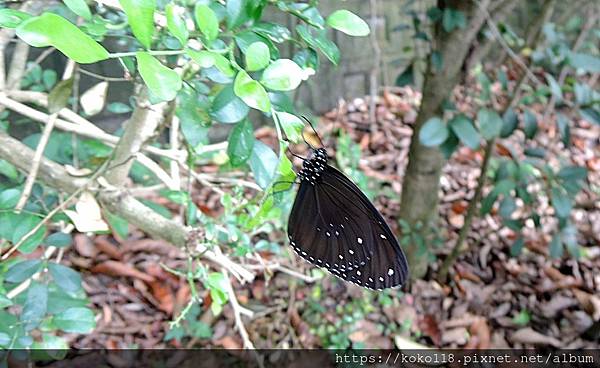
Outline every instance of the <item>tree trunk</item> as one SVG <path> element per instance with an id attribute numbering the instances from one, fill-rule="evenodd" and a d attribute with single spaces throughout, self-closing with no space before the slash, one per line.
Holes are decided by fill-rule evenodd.
<path id="1" fill-rule="evenodd" d="M 461 71 L 467 56 L 471 44 L 485 22 L 490 1 L 481 1 L 478 6 L 475 1 L 438 1 L 438 7 L 442 10 L 449 8 L 462 11 L 468 19 L 467 26 L 461 29 L 456 29 L 448 33 L 438 24 L 434 32 L 433 50 L 441 56 L 443 65 L 439 70 L 429 61 L 423 89 L 423 95 L 420 110 L 415 125 L 409 153 L 409 161 L 403 183 L 400 218 L 407 222 L 415 232 L 415 225 L 421 224 L 417 234 L 427 240 L 437 214 L 439 184 L 444 158 L 439 149 L 423 146 L 418 139 L 419 133 L 424 123 L 434 116 L 442 116 L 443 111 L 442 106 L 444 102 L 450 95 L 461 76 Z M 412 242 L 406 248 L 411 271 L 411 278 L 422 278 L 426 272 L 428 263 L 427 249 L 420 249 L 416 243 Z"/>

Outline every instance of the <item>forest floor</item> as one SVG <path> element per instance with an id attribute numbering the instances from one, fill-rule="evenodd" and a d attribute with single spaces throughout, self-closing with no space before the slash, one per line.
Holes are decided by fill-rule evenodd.
<path id="1" fill-rule="evenodd" d="M 461 255 L 451 271 L 451 282 L 442 285 L 434 280 L 443 258 L 449 253 L 464 222 L 465 209 L 476 185 L 483 153 L 465 148 L 459 149 L 445 165 L 440 194 L 440 242 L 426 278 L 413 281 L 405 289 L 376 293 L 338 280 L 328 274 L 314 282 L 306 282 L 285 273 L 259 274 L 251 285 L 234 284 L 240 304 L 254 312 L 253 318 L 243 317 L 250 338 L 257 348 L 299 347 L 327 347 L 406 348 L 410 341 L 431 347 L 490 348 L 541 346 L 579 348 L 599 347 L 600 327 L 600 206 L 599 202 L 600 170 L 600 127 L 577 119 L 571 129 L 571 146 L 563 148 L 555 123 L 541 121 L 542 106 L 538 112 L 540 124 L 534 143 L 550 151 L 548 163 L 557 167 L 560 161 L 585 166 L 589 169 L 588 186 L 579 196 L 571 218 L 578 229 L 582 255 L 577 261 L 567 253 L 559 260 L 550 259 L 548 247 L 555 224 L 549 220 L 552 209 L 544 200 L 536 210 L 542 218 L 542 230 L 526 227 L 524 248 L 518 257 L 511 256 L 511 248 L 517 233 L 503 226 L 496 211 L 475 220 L 467 242 L 470 250 Z M 84 276 L 84 286 L 99 317 L 97 330 L 87 336 L 70 336 L 71 345 L 76 348 L 243 347 L 236 327 L 232 310 L 227 304 L 219 316 L 214 316 L 209 308 L 210 298 L 200 284 L 199 291 L 204 301 L 203 306 L 193 308 L 182 328 L 169 332 L 169 324 L 189 301 L 190 291 L 186 281 L 166 272 L 158 263 L 177 269 L 185 267 L 186 259 L 183 252 L 163 241 L 150 239 L 132 228 L 128 239 L 116 239 L 111 236 L 76 235 L 74 248 L 65 255 L 65 262 L 80 270 Z M 399 231 L 397 219 L 402 178 L 420 95 L 407 88 L 387 92 L 376 101 L 377 125 L 368 124 L 368 98 L 339 103 L 339 107 L 322 118 L 319 127 L 330 155 L 337 151 L 332 133 L 343 129 L 360 148 L 361 156 L 358 166 L 372 181 L 385 184 L 375 202 L 395 231 Z M 199 186 L 194 199 L 205 213 L 220 214 L 219 197 Z M 312 266 L 289 254 L 277 260 L 295 271 L 310 275 Z M 505 145 L 511 145 L 522 156 L 523 135 L 515 134 L 496 148 L 499 155 L 508 155 Z M 275 143 L 275 131 L 263 127 L 256 135 L 268 143 Z M 461 110 L 471 104 L 466 98 L 456 105 Z M 270 234 L 271 240 L 284 242 L 282 234 Z M 293 253 L 284 243 L 282 254 Z"/>

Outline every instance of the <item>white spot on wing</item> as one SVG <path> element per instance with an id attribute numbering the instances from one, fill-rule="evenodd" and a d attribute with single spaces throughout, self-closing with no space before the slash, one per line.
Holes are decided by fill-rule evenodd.
<path id="1" fill-rule="evenodd" d="M 385 235 L 381 234 L 380 233 L 380 237 L 383 239 L 387 239 Z"/>
<path id="2" fill-rule="evenodd" d="M 358 271 L 355 273 L 360 276 L 362 274 L 360 273 L 362 272 Z"/>
<path id="3" fill-rule="evenodd" d="M 354 254 L 354 252 L 351 248 L 349 251 L 350 254 Z"/>
<path id="4" fill-rule="evenodd" d="M 390 268 L 388 271 L 388 275 L 391 276 L 394 274 L 394 270 Z"/>
<path id="5" fill-rule="evenodd" d="M 383 282 L 384 281 L 383 277 L 379 277 L 379 280 Z"/>
<path id="6" fill-rule="evenodd" d="M 342 261 L 343 257 L 342 255 L 341 255 L 338 256 Z"/>
<path id="7" fill-rule="evenodd" d="M 359 237 L 358 236 L 357 240 L 359 244 L 362 244 L 363 243 L 363 239 Z"/>

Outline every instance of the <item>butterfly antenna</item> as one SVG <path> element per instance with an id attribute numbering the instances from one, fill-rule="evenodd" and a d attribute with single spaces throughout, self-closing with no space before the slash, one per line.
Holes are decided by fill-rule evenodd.
<path id="1" fill-rule="evenodd" d="M 313 125 L 309 119 L 308 119 L 304 116 L 301 117 L 310 125 L 310 126 L 313 131 L 317 137 L 321 145 L 321 146 L 325 147 L 324 146 L 323 142 L 321 138 L 315 129 Z M 305 139 L 305 141 L 310 147 L 314 149 L 314 147 L 312 147 Z M 304 139 L 304 134 L 303 137 Z"/>
<path id="2" fill-rule="evenodd" d="M 304 161 L 307 159 L 297 154 L 293 151 L 292 150 L 289 144 L 292 143 L 287 136 L 282 138 L 286 143 L 287 141 L 288 145 L 287 149 L 292 155 L 293 156 L 298 158 Z"/>

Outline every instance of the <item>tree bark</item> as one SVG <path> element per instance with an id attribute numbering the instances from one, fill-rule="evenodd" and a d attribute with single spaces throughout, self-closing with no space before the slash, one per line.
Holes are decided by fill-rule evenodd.
<path id="1" fill-rule="evenodd" d="M 434 32 L 434 51 L 440 54 L 443 65 L 439 70 L 429 61 L 424 83 L 422 102 L 416 122 L 409 152 L 409 161 L 403 183 L 400 218 L 407 222 L 415 232 L 415 225 L 422 224 L 418 234 L 427 239 L 437 213 L 438 195 L 441 170 L 445 160 L 439 149 L 423 146 L 419 140 L 419 133 L 425 122 L 435 116 L 442 116 L 443 111 L 442 107 L 443 103 L 450 95 L 461 76 L 461 71 L 467 56 L 471 44 L 485 22 L 485 14 L 483 10 L 488 8 L 490 1 L 482 1 L 478 4 L 473 1 L 439 1 L 438 6 L 442 9 L 449 8 L 462 11 L 468 19 L 467 27 L 460 29 L 456 29 L 448 33 L 438 24 Z M 407 255 L 413 278 L 422 278 L 427 271 L 428 257 L 423 255 L 426 250 L 411 242 L 407 247 Z"/>

